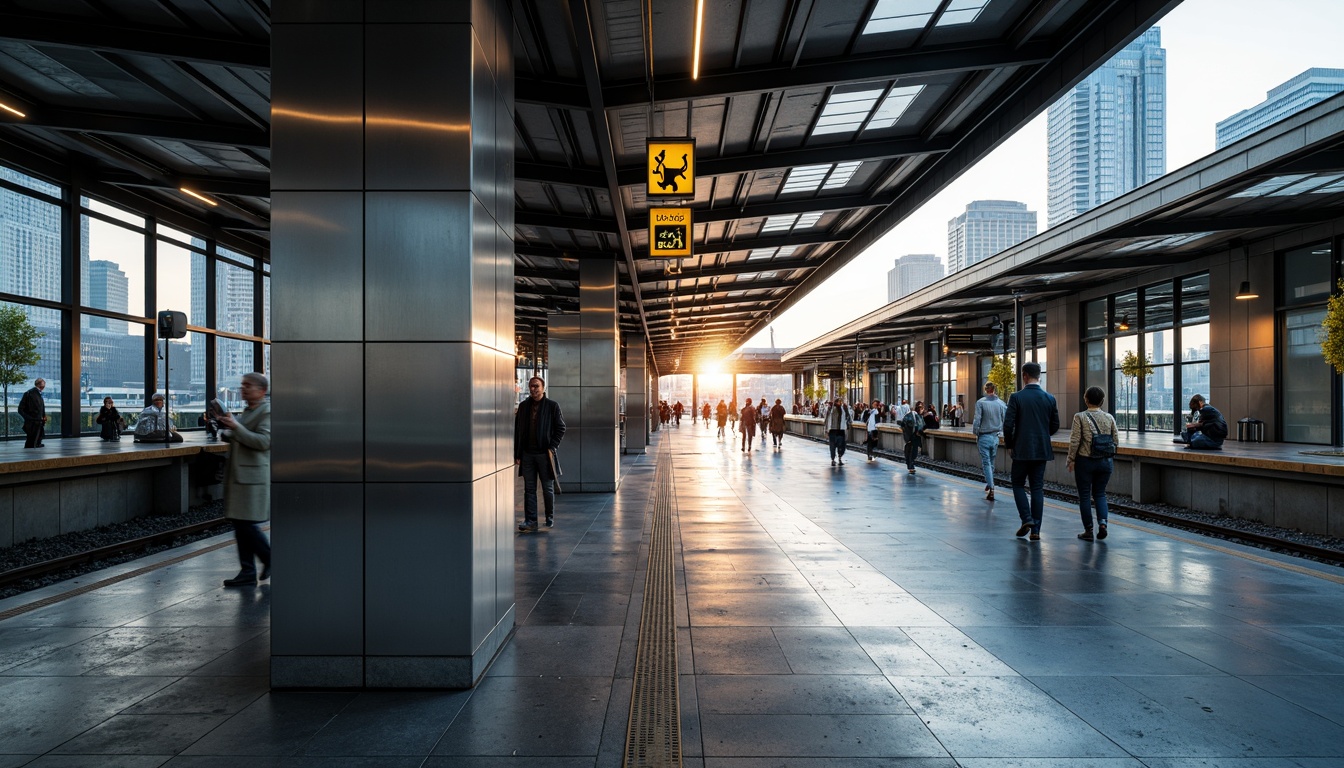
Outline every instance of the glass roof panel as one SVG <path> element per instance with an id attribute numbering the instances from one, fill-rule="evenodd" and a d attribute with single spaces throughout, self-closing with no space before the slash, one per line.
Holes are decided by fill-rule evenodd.
<path id="1" fill-rule="evenodd" d="M 917 29 L 922 29 L 928 23 L 939 4 L 939 0 L 879 0 L 861 34 L 878 34 L 888 32 Z"/>
<path id="2" fill-rule="evenodd" d="M 853 176 L 862 164 L 862 161 L 852 161 L 850 162 L 840 163 L 835 165 L 833 170 L 822 187 L 822 189 L 834 189 L 843 187 Z"/>
<path id="3" fill-rule="evenodd" d="M 923 85 L 905 86 L 893 88 L 878 108 L 869 122 L 865 130 L 872 129 L 886 128 L 895 124 L 903 115 L 910 105 L 923 89 Z"/>

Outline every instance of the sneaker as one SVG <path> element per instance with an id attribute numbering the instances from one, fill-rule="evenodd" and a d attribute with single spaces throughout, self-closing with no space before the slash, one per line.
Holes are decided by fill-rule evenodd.
<path id="1" fill-rule="evenodd" d="M 844 464 L 843 459 L 839 459 L 838 462 L 838 464 L 842 465 Z"/>
<path id="2" fill-rule="evenodd" d="M 1031 541 L 1039 541 L 1041 537 L 1040 537 L 1039 533 L 1034 532 L 1030 534 L 1029 539 Z"/>
<path id="3" fill-rule="evenodd" d="M 260 582 L 261 581 L 266 581 L 270 579 L 271 572 L 271 568 L 270 564 L 265 564 L 258 578 Z"/>
<path id="4" fill-rule="evenodd" d="M 1180 438 L 1174 438 L 1172 442 L 1175 444 L 1185 444 L 1186 441 Z"/>
<path id="5" fill-rule="evenodd" d="M 986 494 L 986 500 L 994 501 L 995 495 L 993 490 L 989 490 Z"/>
<path id="6" fill-rule="evenodd" d="M 1031 523 L 1023 523 L 1020 528 L 1016 531 L 1015 536 L 1022 537 L 1028 535 L 1031 531 Z"/>
<path id="7" fill-rule="evenodd" d="M 537 524 L 533 523 L 529 524 L 527 523 L 523 523 L 518 525 L 518 532 L 534 532 L 538 530 Z"/>
<path id="8" fill-rule="evenodd" d="M 908 474 L 912 475 L 916 474 L 916 469 L 912 468 L 908 470 Z"/>
<path id="9" fill-rule="evenodd" d="M 547 516 L 545 522 L 545 526 L 548 528 L 552 528 L 554 525 L 554 518 L 551 516 Z"/>
<path id="10" fill-rule="evenodd" d="M 1107 538 L 1108 534 L 1107 524 L 1103 521 L 1099 526 L 1096 538 L 1099 539 L 1103 539 Z"/>
<path id="11" fill-rule="evenodd" d="M 241 587 L 256 586 L 258 582 L 256 576 L 245 576 L 241 574 L 239 576 L 229 579 L 223 581 L 223 586 L 228 587 Z"/>
<path id="12" fill-rule="evenodd" d="M 1093 541 L 1094 537 L 1092 532 L 1090 529 L 1078 534 L 1077 538 L 1081 540 L 1088 541 Z"/>
<path id="13" fill-rule="evenodd" d="M 835 464 L 836 464 L 834 459 L 832 459 L 830 463 L 832 465 L 830 466 L 835 466 Z"/>

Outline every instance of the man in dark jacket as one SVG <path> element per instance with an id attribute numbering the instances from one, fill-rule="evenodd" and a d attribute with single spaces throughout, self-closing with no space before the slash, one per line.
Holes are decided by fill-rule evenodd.
<path id="1" fill-rule="evenodd" d="M 1228 435 L 1228 429 L 1225 419 L 1217 409 L 1208 403 L 1201 394 L 1195 394 L 1188 403 L 1194 415 L 1174 442 L 1186 444 L 1187 449 L 1202 450 L 1221 450 L 1224 441 Z"/>
<path id="2" fill-rule="evenodd" d="M 1043 486 L 1046 463 L 1054 459 L 1051 437 L 1061 427 L 1055 398 L 1039 386 L 1041 370 L 1038 363 L 1028 362 L 1021 366 L 1024 389 L 1012 394 L 1008 402 L 1003 424 L 1004 440 L 1012 458 L 1011 474 L 1014 497 L 1022 524 L 1015 534 L 1020 537 L 1030 534 L 1030 540 L 1038 542 L 1043 514 L 1044 498 Z M 1029 479 L 1031 488 L 1030 501 L 1025 487 Z"/>
<path id="3" fill-rule="evenodd" d="M 24 448 L 43 447 L 45 435 L 45 424 L 48 418 L 45 412 L 45 404 L 42 394 L 46 384 L 44 379 L 39 378 L 34 381 L 35 386 L 24 394 L 18 407 L 18 412 L 23 421 L 23 430 L 26 435 Z"/>
<path id="4" fill-rule="evenodd" d="M 538 527 L 537 481 L 542 479 L 546 527 L 554 525 L 555 483 L 558 466 L 555 454 L 566 430 L 560 407 L 555 401 L 545 397 L 545 382 L 539 377 L 533 377 L 529 382 L 529 398 L 520 403 L 516 412 L 514 448 L 515 464 L 524 480 L 524 522 L 517 527 L 521 532 L 535 532 Z"/>

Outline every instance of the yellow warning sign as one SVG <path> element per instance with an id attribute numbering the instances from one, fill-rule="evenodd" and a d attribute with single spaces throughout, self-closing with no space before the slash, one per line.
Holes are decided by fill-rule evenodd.
<path id="1" fill-rule="evenodd" d="M 686 138 L 652 138 L 647 140 L 647 186 L 646 193 L 648 197 L 671 197 L 688 198 L 693 197 L 695 184 L 695 140 Z"/>
<path id="2" fill-rule="evenodd" d="M 692 255 L 692 210 L 688 208 L 651 208 L 649 222 L 650 258 L 688 257 Z"/>

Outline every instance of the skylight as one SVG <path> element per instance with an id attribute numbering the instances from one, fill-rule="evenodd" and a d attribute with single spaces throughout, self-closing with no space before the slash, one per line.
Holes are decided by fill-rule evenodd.
<path id="1" fill-rule="evenodd" d="M 862 160 L 836 164 L 830 175 L 822 186 L 822 189 L 832 189 L 844 187 L 853 176 L 862 163 Z"/>
<path id="2" fill-rule="evenodd" d="M 791 169 L 780 193 L 784 194 L 795 192 L 814 191 L 819 188 L 833 167 L 832 165 L 815 165 L 811 166 L 798 166 Z"/>
<path id="3" fill-rule="evenodd" d="M 855 92 L 843 93 L 831 92 L 813 129 L 812 135 L 840 133 L 857 131 L 864 123 L 878 99 L 882 94 L 882 89 L 872 89 Z"/>
<path id="4" fill-rule="evenodd" d="M 1248 198 L 1264 196 L 1309 176 L 1311 174 L 1293 174 L 1295 175 L 1278 176 L 1254 185 L 1229 197 L 1235 198 Z"/>
<path id="5" fill-rule="evenodd" d="M 802 214 L 768 216 L 760 231 L 764 233 L 768 232 L 789 231 L 808 228 L 816 224 L 823 214 L 819 212 L 810 212 Z"/>
<path id="6" fill-rule="evenodd" d="M 877 109 L 865 130 L 891 127 L 900 119 L 911 104 L 923 89 L 923 85 L 894 87 Z"/>
<path id="7" fill-rule="evenodd" d="M 792 254 L 799 247 L 795 245 L 790 245 L 777 248 L 759 248 L 750 250 L 746 260 L 762 260 L 776 258 L 785 258 Z"/>
<path id="8" fill-rule="evenodd" d="M 866 35 L 926 28 L 940 4 L 939 0 L 879 0 L 862 33 Z M 939 27 L 970 23 L 976 20 L 989 0 L 953 0 L 936 23 Z"/>

